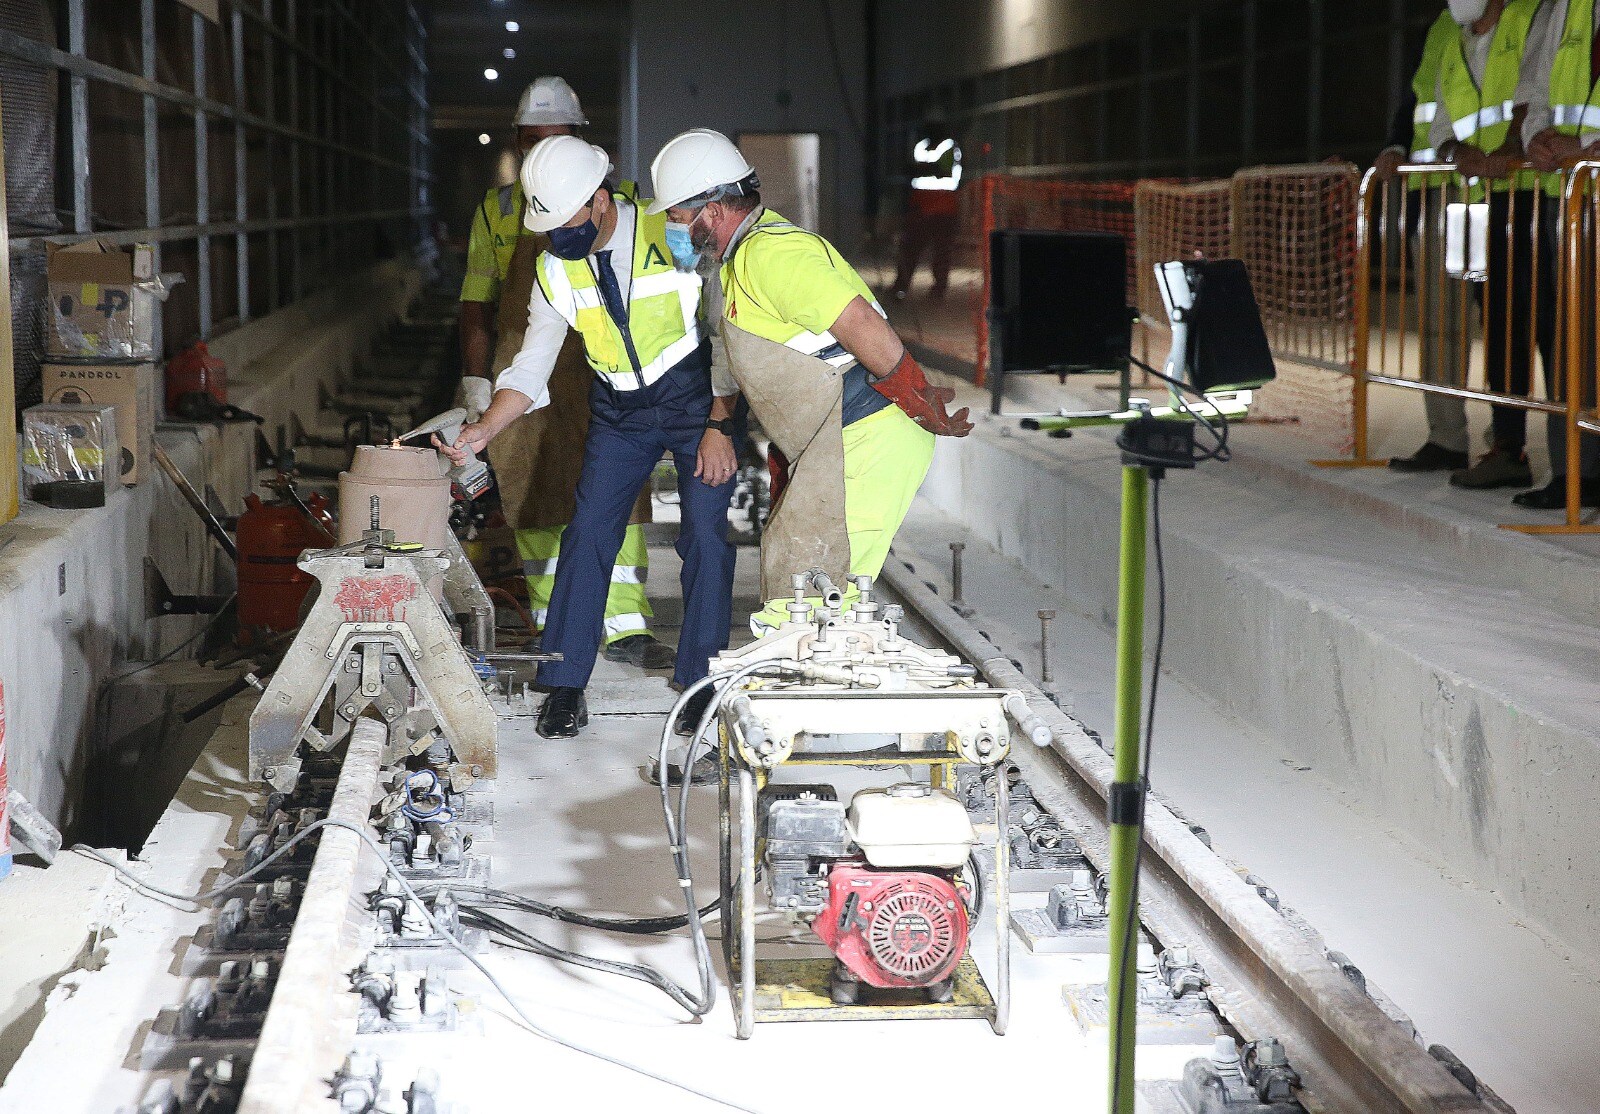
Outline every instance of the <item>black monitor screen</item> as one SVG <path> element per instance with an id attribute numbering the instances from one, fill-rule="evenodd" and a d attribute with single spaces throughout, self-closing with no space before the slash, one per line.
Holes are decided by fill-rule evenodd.
<path id="1" fill-rule="evenodd" d="M 1130 350 L 1133 314 L 1127 303 L 1126 248 L 1123 237 L 1114 233 L 1080 233 L 1026 230 L 1002 230 L 991 233 L 991 325 L 997 344 L 997 368 L 1002 372 L 1056 370 L 1112 370 L 1122 367 Z"/>
<path id="2" fill-rule="evenodd" d="M 1275 366 L 1245 264 L 1237 259 L 1209 260 L 1190 265 L 1191 274 L 1199 277 L 1191 330 L 1189 379 L 1194 387 L 1205 392 L 1258 388 L 1275 377 Z"/>

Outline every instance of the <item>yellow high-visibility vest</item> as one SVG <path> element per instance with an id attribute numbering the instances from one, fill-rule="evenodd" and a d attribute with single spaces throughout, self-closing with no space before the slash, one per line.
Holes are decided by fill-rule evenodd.
<path id="1" fill-rule="evenodd" d="M 1578 136 L 1585 130 L 1600 131 L 1600 105 L 1596 104 L 1596 76 L 1591 71 L 1591 51 L 1593 36 L 1593 0 L 1569 0 L 1564 28 L 1552 64 L 1549 88 L 1549 99 L 1554 129 L 1564 135 Z M 1560 196 L 1561 173 L 1542 175 L 1542 186 L 1550 196 Z"/>
<path id="2" fill-rule="evenodd" d="M 1530 24 L 1541 0 L 1509 0 L 1497 23 L 1490 46 L 1481 89 L 1473 79 L 1466 60 L 1462 34 L 1457 37 L 1453 50 L 1446 51 L 1441 62 L 1439 85 L 1442 96 L 1441 110 L 1447 114 L 1455 140 L 1491 154 L 1507 140 L 1514 113 L 1515 97 Z M 1529 171 L 1516 177 L 1516 188 L 1530 188 L 1537 183 L 1537 175 Z M 1483 183 L 1474 183 L 1470 192 L 1474 201 L 1483 197 Z M 1502 179 L 1491 184 L 1496 192 L 1510 188 L 1510 183 Z"/>
<path id="3" fill-rule="evenodd" d="M 628 337 L 624 335 L 603 302 L 593 257 L 566 261 L 547 251 L 540 256 L 536 279 L 548 302 L 581 334 L 588 362 L 598 375 L 622 390 L 651 385 L 701 345 L 698 320 L 701 280 L 697 274 L 680 272 L 675 266 L 665 238 L 666 214 L 646 215 L 644 202 L 614 190 L 613 202 L 633 206 L 635 226 L 631 281 L 628 296 Z"/>

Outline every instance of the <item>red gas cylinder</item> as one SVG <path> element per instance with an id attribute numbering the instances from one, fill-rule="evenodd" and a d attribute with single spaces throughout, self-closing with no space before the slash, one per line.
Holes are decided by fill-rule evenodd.
<path id="1" fill-rule="evenodd" d="M 303 550 L 333 545 L 331 534 L 309 520 L 300 509 L 289 503 L 265 503 L 253 493 L 246 497 L 247 512 L 240 516 L 237 527 L 238 565 L 238 613 L 241 627 L 286 631 L 299 625 L 301 604 L 314 579 L 297 569 L 297 561 Z M 315 493 L 305 503 L 319 520 L 326 519 L 326 501 Z"/>

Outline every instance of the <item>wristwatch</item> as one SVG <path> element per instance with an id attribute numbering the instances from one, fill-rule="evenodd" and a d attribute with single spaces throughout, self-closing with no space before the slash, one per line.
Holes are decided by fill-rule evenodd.
<path id="1" fill-rule="evenodd" d="M 734 423 L 732 418 L 718 419 L 708 418 L 705 424 L 705 428 L 712 429 L 731 437 L 734 433 Z"/>

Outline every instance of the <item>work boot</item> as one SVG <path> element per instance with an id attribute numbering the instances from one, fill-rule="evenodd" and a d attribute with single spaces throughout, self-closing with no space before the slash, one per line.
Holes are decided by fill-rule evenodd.
<path id="1" fill-rule="evenodd" d="M 1513 504 L 1529 509 L 1548 510 L 1564 509 L 1566 505 L 1566 475 L 1556 475 L 1546 487 L 1519 493 L 1513 497 Z M 1584 507 L 1600 507 L 1600 477 L 1580 477 L 1580 505 Z"/>
<path id="2" fill-rule="evenodd" d="M 674 722 L 674 733 L 683 736 L 692 736 L 697 729 L 706 709 L 714 694 L 713 688 L 708 686 L 695 694 L 684 706 Z"/>
<path id="3" fill-rule="evenodd" d="M 589 720 L 583 688 L 565 686 L 555 688 L 548 694 L 539 711 L 535 727 L 540 736 L 549 739 L 574 738 Z"/>
<path id="4" fill-rule="evenodd" d="M 603 657 L 609 661 L 624 663 L 648 670 L 670 669 L 675 663 L 676 657 L 674 650 L 646 632 L 625 637 L 606 644 L 602 651 Z"/>
<path id="5" fill-rule="evenodd" d="M 1531 485 L 1531 468 L 1523 450 L 1497 446 L 1481 458 L 1477 464 L 1470 468 L 1452 473 L 1450 483 L 1455 486 L 1475 490 L 1484 490 L 1502 487 Z"/>
<path id="6" fill-rule="evenodd" d="M 1470 462 L 1468 454 L 1463 451 L 1450 450 L 1430 440 L 1410 457 L 1391 457 L 1387 465 L 1390 469 L 1407 473 L 1417 473 L 1449 470 L 1453 471 L 1467 468 Z"/>
<path id="7" fill-rule="evenodd" d="M 691 784 L 698 785 L 709 784 L 717 780 L 717 768 L 714 750 L 708 748 L 703 750 L 691 765 L 689 776 Z M 667 785 L 675 787 L 683 784 L 683 769 L 689 748 L 687 744 L 669 749 L 667 764 Z M 654 785 L 661 785 L 661 778 L 658 755 L 651 755 L 648 765 L 648 781 Z"/>

